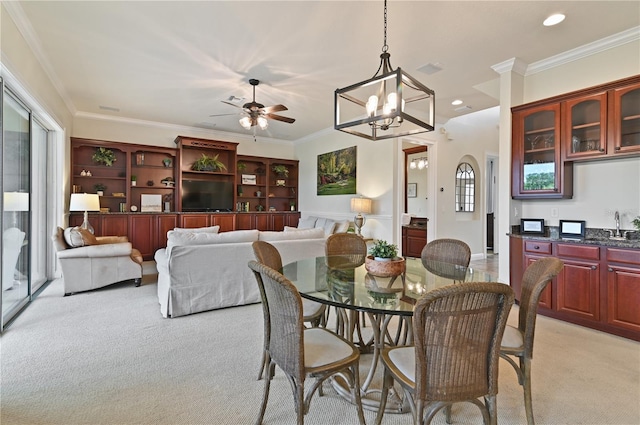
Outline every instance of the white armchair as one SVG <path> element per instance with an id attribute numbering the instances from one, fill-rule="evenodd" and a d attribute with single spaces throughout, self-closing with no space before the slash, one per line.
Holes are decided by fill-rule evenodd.
<path id="1" fill-rule="evenodd" d="M 2 256 L 3 260 L 2 267 L 2 291 L 13 288 L 15 270 L 23 243 L 25 238 L 25 233 L 19 229 L 14 227 L 6 229 L 3 233 L 3 251 Z"/>
<path id="2" fill-rule="evenodd" d="M 61 265 L 64 284 L 64 296 L 79 292 L 86 291 L 107 286 L 111 284 L 134 279 L 136 286 L 140 286 L 142 275 L 142 257 L 139 251 L 134 249 L 126 237 L 96 237 L 93 245 L 71 248 L 65 240 L 63 228 L 58 227 L 57 231 L 52 238 L 57 251 L 57 257 Z"/>

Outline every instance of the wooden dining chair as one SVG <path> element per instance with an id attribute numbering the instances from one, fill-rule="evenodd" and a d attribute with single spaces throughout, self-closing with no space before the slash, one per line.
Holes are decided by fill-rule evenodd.
<path id="1" fill-rule="evenodd" d="M 468 268 L 471 256 L 471 252 L 469 246 L 463 241 L 455 239 L 444 239 L 436 239 L 428 243 L 423 249 L 421 253 L 421 257 L 423 264 L 426 267 L 429 261 L 434 261 L 460 265 Z"/>
<path id="2" fill-rule="evenodd" d="M 351 393 L 351 402 L 355 403 L 360 424 L 365 424 L 361 400 L 359 382 L 359 351 L 351 342 L 324 328 L 316 327 L 308 328 L 304 327 L 302 312 L 302 299 L 294 285 L 280 273 L 256 261 L 250 261 L 249 266 L 263 286 L 271 328 L 270 342 L 267 348 L 268 370 L 265 376 L 264 393 L 257 424 L 262 424 L 268 401 L 271 380 L 277 365 L 285 373 L 293 391 L 298 424 L 302 425 L 313 395 L 322 385 L 327 378 L 337 374 L 348 383 Z M 305 393 L 305 382 L 308 377 L 316 378 Z"/>
<path id="3" fill-rule="evenodd" d="M 390 387 L 394 380 L 401 386 L 411 408 L 414 424 L 429 424 L 439 410 L 447 408 L 447 422 L 450 423 L 450 405 L 459 402 L 471 402 L 480 409 L 485 425 L 497 424 L 496 396 L 498 391 L 498 366 L 500 343 L 514 298 L 513 290 L 508 285 L 492 282 L 465 282 L 432 290 L 419 299 L 415 307 L 413 317 L 414 346 L 386 347 L 380 355 L 384 366 L 383 386 L 376 424 L 381 424 Z"/>
<path id="4" fill-rule="evenodd" d="M 515 370 L 518 377 L 518 382 L 523 388 L 525 409 L 528 425 L 535 425 L 532 407 L 531 380 L 531 362 L 533 355 L 533 346 L 538 304 L 542 293 L 549 282 L 559 274 L 564 264 L 561 260 L 553 257 L 547 257 L 538 259 L 527 267 L 523 275 L 517 327 L 508 325 L 505 330 L 501 345 L 500 357 L 508 361 Z"/>
<path id="5" fill-rule="evenodd" d="M 264 241 L 255 241 L 252 245 L 255 257 L 257 261 L 277 271 L 282 269 L 282 262 L 280 254 L 276 247 Z M 268 365 L 267 350 L 270 338 L 270 323 L 268 315 L 268 303 L 264 294 L 264 289 L 260 281 L 258 282 L 263 309 L 264 329 L 263 352 L 263 358 L 258 377 L 259 381 L 263 376 L 263 374 Z M 303 321 L 308 322 L 313 326 L 318 326 L 323 322 L 326 305 L 310 300 L 303 299 Z"/>

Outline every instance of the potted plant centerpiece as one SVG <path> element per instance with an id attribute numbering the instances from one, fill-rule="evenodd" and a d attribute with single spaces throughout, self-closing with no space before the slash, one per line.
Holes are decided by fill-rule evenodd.
<path id="1" fill-rule="evenodd" d="M 98 164 L 102 164 L 106 166 L 113 166 L 113 163 L 117 160 L 113 150 L 101 147 L 96 150 L 92 157 L 93 161 Z"/>
<path id="2" fill-rule="evenodd" d="M 131 184 L 132 186 L 136 186 L 137 184 L 137 176 L 135 175 L 131 175 Z"/>
<path id="3" fill-rule="evenodd" d="M 209 171 L 207 172 L 223 171 L 227 169 L 224 163 L 218 159 L 219 155 L 209 156 L 203 153 L 201 157 L 193 163 L 191 169 L 195 171 Z"/>
<path id="4" fill-rule="evenodd" d="M 365 260 L 365 269 L 372 275 L 382 277 L 389 277 L 401 275 L 405 272 L 405 258 L 397 256 L 398 251 L 396 245 L 383 240 L 377 240 L 370 249 L 369 254 Z"/>

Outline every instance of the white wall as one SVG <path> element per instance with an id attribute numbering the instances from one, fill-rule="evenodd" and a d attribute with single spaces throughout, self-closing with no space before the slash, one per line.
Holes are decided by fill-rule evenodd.
<path id="1" fill-rule="evenodd" d="M 399 244 L 400 238 L 394 225 L 395 213 L 394 203 L 395 185 L 394 177 L 398 168 L 397 140 L 371 141 L 335 130 L 329 129 L 297 142 L 295 146 L 295 154 L 300 161 L 299 182 L 299 201 L 303 216 L 313 215 L 353 220 L 354 213 L 350 213 L 350 198 L 360 195 L 372 199 L 372 213 L 368 215 L 362 231 L 364 236 L 392 241 Z M 317 195 L 317 155 L 322 154 L 357 145 L 356 195 Z"/>
<path id="2" fill-rule="evenodd" d="M 484 254 L 485 250 L 486 206 L 484 201 L 486 196 L 486 154 L 498 155 L 499 147 L 498 123 L 499 119 L 499 108 L 495 107 L 449 120 L 445 126 L 447 133 L 452 140 L 445 140 L 438 143 L 437 206 L 437 222 L 435 238 L 454 238 L 463 240 L 470 246 L 472 255 Z M 476 178 L 476 206 L 474 212 L 455 212 L 455 172 L 459 163 L 468 162 L 473 166 Z"/>

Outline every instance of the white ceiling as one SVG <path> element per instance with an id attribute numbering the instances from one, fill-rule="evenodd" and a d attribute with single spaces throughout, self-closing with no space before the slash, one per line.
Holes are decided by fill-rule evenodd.
<path id="1" fill-rule="evenodd" d="M 251 100 L 250 77 L 262 80 L 256 91 L 256 100 L 264 105 L 283 104 L 290 109 L 279 114 L 297 119 L 293 125 L 270 120 L 269 129 L 257 133 L 275 139 L 295 140 L 333 126 L 333 95 L 335 90 L 372 77 L 377 70 L 383 42 L 383 1 L 370 1 L 39 1 L 5 2 L 13 18 L 36 50 L 73 112 L 127 118 L 250 134 L 238 124 L 239 116 L 208 117 L 213 114 L 235 113 L 236 109 L 220 102 L 234 96 Z M 640 25 L 640 1 L 390 1 L 388 7 L 388 43 L 392 66 L 401 68 L 436 92 L 436 115 L 439 123 L 462 114 L 498 105 L 498 99 L 484 92 L 493 92 L 498 74 L 490 67 L 516 57 L 529 65 Z M 542 20 L 555 11 L 567 14 L 566 21 L 554 27 L 542 27 Z M 418 70 L 429 63 L 438 63 L 443 70 L 430 75 Z M 470 109 L 456 112 L 450 101 L 460 98 Z"/>

